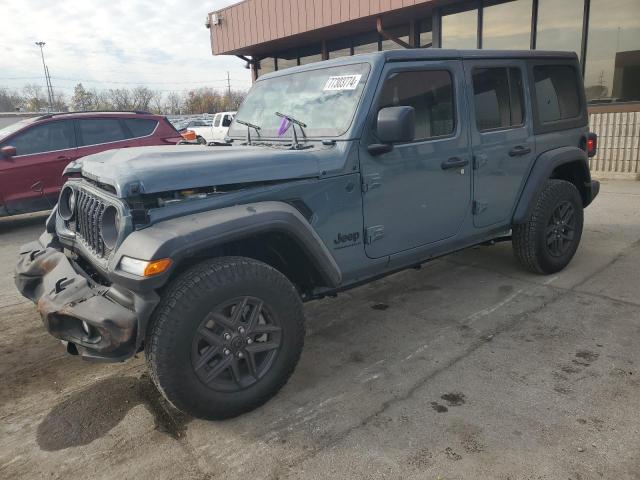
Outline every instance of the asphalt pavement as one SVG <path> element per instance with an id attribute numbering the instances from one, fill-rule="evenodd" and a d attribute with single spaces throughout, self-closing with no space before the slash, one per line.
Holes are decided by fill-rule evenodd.
<path id="1" fill-rule="evenodd" d="M 66 355 L 61 345 L 44 331 L 34 306 L 18 295 L 11 277 L 18 246 L 37 237 L 42 229 L 46 213 L 0 219 L 0 479 L 215 479 L 338 478 L 543 480 L 640 479 L 640 182 L 607 181 L 595 203 L 585 211 L 585 233 L 578 253 L 566 271 L 549 277 L 525 273 L 515 262 L 509 243 L 471 249 L 389 277 L 305 307 L 308 335 L 300 364 L 287 386 L 265 406 L 240 418 L 221 422 L 200 421 L 175 412 L 160 398 L 147 376 L 143 355 L 122 364 L 91 363 Z"/>

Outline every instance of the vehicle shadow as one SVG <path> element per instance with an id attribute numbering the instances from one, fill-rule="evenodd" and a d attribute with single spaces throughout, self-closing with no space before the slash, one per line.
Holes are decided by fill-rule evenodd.
<path id="1" fill-rule="evenodd" d="M 156 429 L 176 439 L 182 438 L 185 434 L 187 424 L 193 419 L 177 411 L 163 399 L 146 373 L 139 377 L 117 377 L 104 379 L 78 391 L 69 396 L 50 411 L 37 428 L 37 443 L 43 451 L 56 451 L 78 446 L 86 445 L 103 436 L 118 425 L 132 408 L 142 403 L 153 416 Z"/>

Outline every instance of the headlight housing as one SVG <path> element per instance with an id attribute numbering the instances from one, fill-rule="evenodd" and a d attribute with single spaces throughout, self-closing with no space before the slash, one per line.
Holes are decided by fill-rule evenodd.
<path id="1" fill-rule="evenodd" d="M 119 210 L 114 205 L 108 205 L 104 211 L 102 217 L 102 224 L 101 233 L 102 239 L 105 245 L 109 250 L 113 250 L 116 246 L 121 226 L 121 218 Z"/>
<path id="2" fill-rule="evenodd" d="M 58 212 L 60 216 L 63 220 L 67 221 L 72 219 L 75 213 L 76 207 L 76 197 L 77 199 L 76 191 L 73 187 L 69 186 L 64 186 L 59 198 L 58 207 Z"/>

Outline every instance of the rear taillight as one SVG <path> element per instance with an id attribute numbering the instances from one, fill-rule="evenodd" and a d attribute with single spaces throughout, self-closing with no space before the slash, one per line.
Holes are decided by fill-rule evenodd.
<path id="1" fill-rule="evenodd" d="M 593 157 L 596 155 L 597 149 L 597 135 L 594 133 L 590 133 L 587 135 L 586 142 L 586 152 L 587 150 L 588 157 Z"/>
<path id="2" fill-rule="evenodd" d="M 184 139 L 188 141 L 195 141 L 196 139 L 196 134 L 194 131 L 190 130 L 187 130 L 181 133 L 181 134 Z"/>

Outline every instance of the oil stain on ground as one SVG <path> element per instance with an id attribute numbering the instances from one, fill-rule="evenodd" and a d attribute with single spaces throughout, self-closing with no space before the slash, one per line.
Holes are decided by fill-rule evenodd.
<path id="1" fill-rule="evenodd" d="M 441 399 L 447 402 L 448 406 L 458 406 L 462 405 L 466 402 L 464 394 L 457 392 L 459 393 L 448 393 L 441 396 Z"/>
<path id="2" fill-rule="evenodd" d="M 103 436 L 119 424 L 131 409 L 142 403 L 153 416 L 156 429 L 167 434 L 176 439 L 183 437 L 186 431 L 186 427 L 191 418 L 173 409 L 161 396 L 148 376 L 144 374 L 140 378 L 130 377 L 107 378 L 96 383 L 69 396 L 62 402 L 53 408 L 37 428 L 37 442 L 41 449 L 47 451 L 55 451 L 77 446 L 86 445 Z"/>

